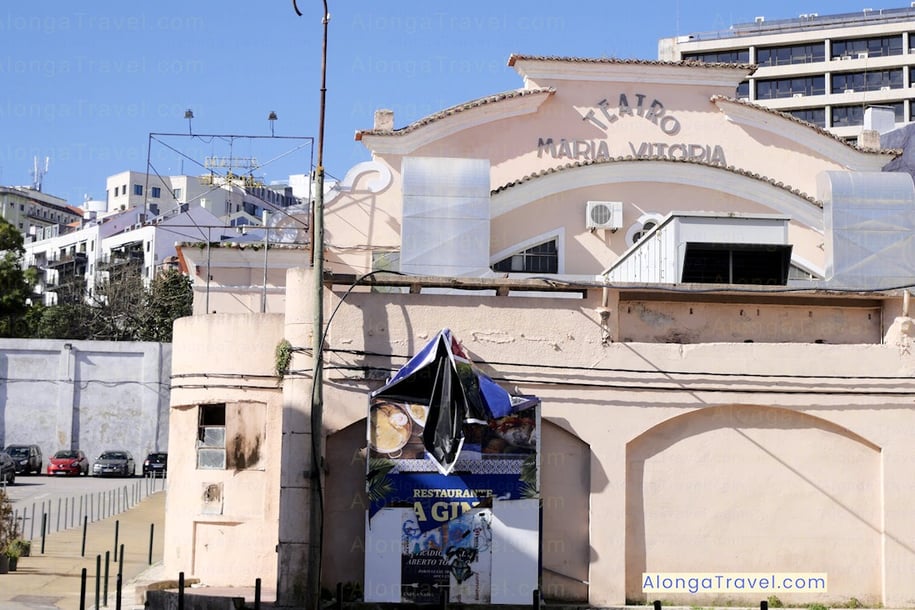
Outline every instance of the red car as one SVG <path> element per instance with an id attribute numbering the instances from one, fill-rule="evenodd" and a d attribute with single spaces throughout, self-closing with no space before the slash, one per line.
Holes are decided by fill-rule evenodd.
<path id="1" fill-rule="evenodd" d="M 54 475 L 60 474 L 64 475 L 88 475 L 89 469 L 89 463 L 87 457 L 82 451 L 76 450 L 61 450 L 54 454 L 49 460 L 47 468 L 47 475 Z"/>

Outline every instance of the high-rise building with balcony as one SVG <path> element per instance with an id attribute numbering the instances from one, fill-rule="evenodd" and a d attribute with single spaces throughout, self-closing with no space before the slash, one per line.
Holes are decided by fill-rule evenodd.
<path id="1" fill-rule="evenodd" d="M 912 121 L 915 116 L 915 75 L 915 2 L 910 7 L 886 9 L 865 8 L 858 12 L 828 15 L 809 13 L 792 18 L 771 20 L 759 15 L 753 22 L 734 24 L 728 30 L 684 35 L 661 39 L 659 43 L 659 59 L 669 61 L 725 62 L 758 65 L 757 70 L 737 88 L 736 97 L 784 112 L 828 130 L 838 136 L 855 142 L 864 126 L 866 109 L 875 106 L 892 108 L 896 126 Z"/>

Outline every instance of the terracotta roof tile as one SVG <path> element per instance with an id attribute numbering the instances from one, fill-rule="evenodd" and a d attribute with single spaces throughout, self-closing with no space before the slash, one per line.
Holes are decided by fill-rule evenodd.
<path id="1" fill-rule="evenodd" d="M 809 128 L 822 135 L 827 136 L 855 150 L 862 152 L 871 152 L 897 156 L 901 155 L 904 151 L 897 149 L 880 149 L 861 147 L 851 143 L 831 132 L 788 113 L 783 112 L 744 100 L 722 95 L 716 95 L 711 97 L 712 102 L 724 101 L 749 107 L 769 113 L 786 119 Z"/>
<path id="2" fill-rule="evenodd" d="M 493 189 L 490 193 L 493 195 L 532 180 L 569 169 L 621 162 L 649 162 L 688 163 L 729 172 L 764 182 L 781 189 L 801 198 L 818 207 L 823 208 L 823 203 L 811 196 L 782 182 L 773 179 L 766 176 L 731 166 L 722 166 L 691 159 L 672 159 L 661 156 L 654 156 L 638 157 L 629 155 L 606 159 L 572 162 L 557 167 L 549 168 L 528 175 Z"/>
<path id="3" fill-rule="evenodd" d="M 550 95 L 556 91 L 551 88 L 540 88 L 536 89 L 518 89 L 480 98 L 445 109 L 423 118 L 400 129 L 388 130 L 377 129 L 357 131 L 355 140 L 360 140 L 364 135 L 379 136 L 399 136 L 407 134 L 429 124 L 474 108 L 524 96 L 535 95 Z"/>
<path id="4" fill-rule="evenodd" d="M 705 62 L 693 60 L 669 61 L 626 58 L 585 58 L 554 56 L 539 56 L 514 54 L 509 57 L 508 65 L 513 66 L 517 60 L 536 61 L 551 61 L 573 63 L 609 64 L 624 65 L 644 65 L 698 67 L 714 69 L 744 69 L 753 71 L 757 70 L 757 65 L 720 62 Z"/>

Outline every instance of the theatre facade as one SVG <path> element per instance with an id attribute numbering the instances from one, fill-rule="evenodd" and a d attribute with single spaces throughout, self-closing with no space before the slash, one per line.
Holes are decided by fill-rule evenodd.
<path id="1" fill-rule="evenodd" d="M 213 585 L 242 585 L 256 577 L 275 584 L 280 603 L 307 597 L 308 558 L 320 551 L 322 586 L 348 583 L 370 601 L 410 602 L 423 565 L 435 565 L 452 602 L 513 603 L 539 589 L 546 600 L 603 606 L 658 599 L 687 604 L 757 603 L 773 594 L 786 603 L 915 605 L 915 521 L 911 517 L 915 455 L 915 329 L 907 293 L 915 279 L 915 189 L 909 174 L 880 171 L 900 152 L 855 147 L 803 121 L 735 99 L 735 91 L 754 66 L 518 56 L 508 59 L 522 80 L 518 88 L 456 106 L 400 128 L 389 111 L 377 111 L 373 128 L 355 132 L 373 158 L 352 168 L 325 196 L 325 288 L 319 297 L 305 250 L 297 267 L 288 247 L 262 313 L 245 308 L 261 274 L 241 269 L 237 251 L 186 244 L 179 251 L 199 287 L 206 281 L 207 306 L 176 322 L 173 352 L 165 566 Z M 536 397 L 525 442 L 509 437 L 477 444 L 469 427 L 462 451 L 483 461 L 536 456 L 536 479 L 523 491 L 542 508 L 534 520 L 521 515 L 512 493 L 422 490 L 418 496 L 458 501 L 386 507 L 398 513 L 377 512 L 375 415 L 370 416 L 371 396 L 445 329 L 455 353 L 513 396 Z M 323 330 L 323 414 L 313 419 L 313 333 Z M 457 553 L 455 523 L 465 523 L 464 534 L 492 529 L 491 545 Z M 408 466 L 396 441 L 382 457 L 393 476 L 418 466 L 424 441 L 415 438 L 418 451 Z M 445 534 L 407 534 L 414 508 L 417 520 L 435 514 Z M 704 575 L 693 587 L 670 589 L 670 575 Z M 292 240 L 309 215 L 284 219 Z M 467 576 L 485 572 L 484 587 L 469 591 Z M 326 329 L 313 328 L 315 305 L 324 307 Z M 421 431 L 423 424 L 398 415 L 391 422 Z"/>

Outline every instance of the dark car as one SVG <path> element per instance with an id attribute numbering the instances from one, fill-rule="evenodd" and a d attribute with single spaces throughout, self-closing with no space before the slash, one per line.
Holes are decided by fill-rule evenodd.
<path id="1" fill-rule="evenodd" d="M 168 454 L 165 452 L 153 452 L 148 454 L 143 464 L 143 476 L 166 476 L 167 470 L 167 462 Z"/>
<path id="2" fill-rule="evenodd" d="M 110 450 L 102 453 L 93 465 L 92 471 L 94 476 L 119 476 L 130 477 L 136 474 L 135 462 L 133 457 L 130 452 L 123 450 Z"/>
<path id="3" fill-rule="evenodd" d="M 0 482 L 11 485 L 15 483 L 16 471 L 16 466 L 14 461 L 6 452 L 0 452 Z"/>
<path id="4" fill-rule="evenodd" d="M 17 474 L 40 474 L 42 470 L 43 459 L 41 449 L 37 444 L 25 445 L 10 445 L 4 450 L 13 460 L 16 466 L 16 470 Z"/>
<path id="5" fill-rule="evenodd" d="M 82 450 L 60 450 L 53 455 L 49 460 L 47 470 L 47 475 L 88 475 L 89 471 L 89 464 L 88 459 Z"/>

